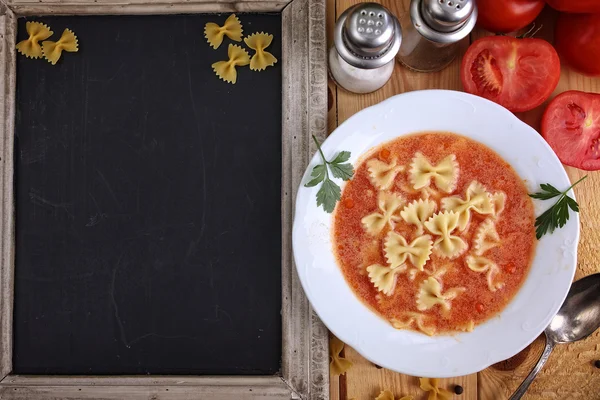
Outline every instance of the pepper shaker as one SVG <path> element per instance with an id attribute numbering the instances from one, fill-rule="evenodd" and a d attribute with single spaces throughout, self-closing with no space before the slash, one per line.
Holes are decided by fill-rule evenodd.
<path id="1" fill-rule="evenodd" d="M 450 64 L 456 56 L 459 49 L 459 42 L 470 34 L 475 25 L 477 18 L 477 8 L 474 0 L 411 0 L 410 7 L 410 12 L 405 14 L 401 19 L 401 25 L 404 32 L 404 36 L 397 60 L 409 68 L 420 72 L 431 72 L 441 70 Z"/>
<path id="2" fill-rule="evenodd" d="M 394 68 L 396 56 L 399 50 L 403 38 L 399 21 L 389 10 L 377 3 L 362 3 L 345 10 L 336 23 L 334 33 L 334 43 L 329 52 L 329 67 L 331 75 L 337 85 L 349 91 L 357 93 L 367 93 L 375 91 L 384 85 L 390 78 Z"/>

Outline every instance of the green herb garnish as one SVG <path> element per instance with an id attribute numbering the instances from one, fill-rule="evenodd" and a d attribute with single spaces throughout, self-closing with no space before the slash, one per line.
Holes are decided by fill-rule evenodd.
<path id="1" fill-rule="evenodd" d="M 528 195 L 534 199 L 547 200 L 559 196 L 561 196 L 556 203 L 537 218 L 535 222 L 536 232 L 536 237 L 538 240 L 549 231 L 551 234 L 556 228 L 561 228 L 565 225 L 569 218 L 569 208 L 575 212 L 579 212 L 579 207 L 577 202 L 572 198 L 567 196 L 567 192 L 580 182 L 587 178 L 587 174 L 562 192 L 549 184 L 541 184 L 540 187 L 543 191 Z"/>
<path id="2" fill-rule="evenodd" d="M 321 187 L 317 193 L 317 206 L 322 206 L 327 213 L 331 213 L 334 209 L 337 202 L 341 197 L 341 188 L 329 178 L 329 170 L 334 177 L 347 181 L 352 178 L 354 171 L 353 166 L 347 162 L 352 154 L 347 151 L 340 151 L 332 161 L 327 161 L 322 151 L 320 144 L 313 134 L 313 139 L 315 142 L 322 159 L 323 163 L 314 167 L 311 173 L 311 180 L 304 187 L 313 187 L 322 182 Z"/>

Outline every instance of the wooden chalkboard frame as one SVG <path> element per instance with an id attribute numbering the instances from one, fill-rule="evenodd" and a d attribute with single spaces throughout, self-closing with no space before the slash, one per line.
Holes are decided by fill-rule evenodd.
<path id="1" fill-rule="evenodd" d="M 311 133 L 324 140 L 326 133 L 327 87 L 325 16 L 325 0 L 145 0 L 0 0 L 0 276 L 0 398 L 7 399 L 140 399 L 166 400 L 193 399 L 222 400 L 237 399 L 310 399 L 329 399 L 328 332 L 308 303 L 293 266 L 291 239 L 294 199 L 304 170 L 312 153 L 316 150 L 310 139 Z M 45 15 L 170 14 L 207 12 L 277 12 L 282 14 L 282 198 L 282 368 L 279 375 L 267 376 L 23 376 L 12 374 L 13 307 L 15 219 L 13 174 L 16 73 L 16 39 L 17 17 L 29 15 Z"/>

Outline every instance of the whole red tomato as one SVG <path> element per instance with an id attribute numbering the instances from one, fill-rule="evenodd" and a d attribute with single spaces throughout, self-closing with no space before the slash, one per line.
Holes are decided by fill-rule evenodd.
<path id="1" fill-rule="evenodd" d="M 529 38 L 525 39 L 518 39 L 507 36 L 488 36 L 473 42 L 463 57 L 461 68 L 461 78 L 465 91 L 488 99 L 497 103 L 514 112 L 528 111 L 542 104 L 551 94 L 557 85 L 560 77 L 560 60 L 554 48 L 545 40 Z"/>
<path id="2" fill-rule="evenodd" d="M 546 109 L 542 118 L 541 133 L 563 163 L 575 167 L 586 170 L 600 170 L 600 141 L 598 137 L 600 130 L 600 94 L 577 91 L 567 91 L 557 96 L 551 101 Z"/>
<path id="3" fill-rule="evenodd" d="M 600 12 L 600 0 L 546 0 L 547 3 L 553 8 L 560 11 L 572 13 L 591 13 Z"/>
<path id="4" fill-rule="evenodd" d="M 590 75 L 600 75 L 600 12 L 595 14 L 568 14 L 564 13 L 559 16 L 555 30 L 555 46 L 559 54 L 565 62 L 580 72 Z"/>
<path id="5" fill-rule="evenodd" d="M 523 28 L 532 23 L 539 14 L 545 5 L 545 0 L 477 0 L 478 15 L 477 20 L 477 25 L 492 32 L 503 33 L 511 32 Z"/>

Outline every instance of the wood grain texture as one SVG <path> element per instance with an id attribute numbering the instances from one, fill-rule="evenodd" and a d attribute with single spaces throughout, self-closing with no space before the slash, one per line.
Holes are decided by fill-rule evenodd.
<path id="1" fill-rule="evenodd" d="M 327 400 L 329 396 L 327 331 L 306 300 L 293 265 L 291 253 L 291 226 L 295 194 L 309 159 L 316 149 L 309 144 L 310 133 L 323 139 L 327 132 L 327 87 L 325 13 L 325 0 L 243 1 L 183 1 L 167 2 L 142 0 L 121 2 L 88 0 L 69 2 L 12 2 L 8 8 L 2 0 L 0 6 L 0 82 L 3 92 L 0 103 L 0 154 L 2 199 L 0 221 L 2 228 L 0 276 L 0 373 L 0 398 L 13 399 L 177 399 L 208 399 L 212 400 L 263 399 L 281 400 L 286 399 Z M 283 99 L 282 213 L 284 257 L 282 261 L 283 331 L 282 377 L 76 377 L 26 377 L 7 375 L 12 368 L 13 239 L 14 225 L 13 200 L 13 153 L 15 90 L 15 14 L 140 14 L 241 11 L 281 11 L 285 5 L 289 5 L 283 12 Z"/>
<path id="2" fill-rule="evenodd" d="M 146 4 L 142 3 L 107 3 L 103 4 L 95 3 L 88 4 L 76 3 L 53 3 L 49 5 L 40 2 L 34 3 L 25 3 L 13 4 L 9 6 L 14 13 L 20 16 L 55 15 L 86 15 L 90 14 L 103 15 L 153 15 L 174 14 L 207 13 L 252 12 L 279 12 L 290 3 L 283 1 L 265 1 L 257 0 L 244 2 L 195 2 L 183 3 L 179 2 L 171 3 L 167 2 Z"/>
<path id="3" fill-rule="evenodd" d="M 1 93 L 0 104 L 0 186 L 2 193 L 0 207 L 0 230 L 2 234 L 0 242 L 0 379 L 4 378 L 12 369 L 12 345 L 13 341 L 12 332 L 14 272 L 14 204 L 13 181 L 14 166 L 13 162 L 15 98 L 16 86 L 16 53 L 13 46 L 16 40 L 16 20 L 13 13 L 4 5 L 0 3 L 0 87 Z"/>
<path id="4" fill-rule="evenodd" d="M 317 400 L 328 398 L 328 332 L 310 306 L 303 292 L 292 258 L 291 238 L 292 232 L 292 218 L 296 194 L 306 167 L 315 150 L 311 145 L 311 133 L 323 139 L 326 135 L 327 107 L 325 21 L 325 0 L 295 0 L 282 13 L 284 79 L 283 84 L 283 176 L 286 183 L 283 187 L 282 224 L 284 232 L 283 245 L 283 302 L 284 312 L 282 370 L 284 378 L 294 392 L 294 398 Z"/>
<path id="5" fill-rule="evenodd" d="M 3 380 L 0 389 L 0 398 L 5 399 L 31 400 L 54 399 L 93 399 L 170 400 L 196 399 L 207 400 L 236 400 L 242 398 L 252 400 L 290 400 L 290 389 L 280 377 L 154 377 L 150 376 L 142 377 L 68 377 L 46 376 L 9 376 Z"/>
<path id="6" fill-rule="evenodd" d="M 594 368 L 593 361 L 600 358 L 600 331 L 585 340 L 574 344 L 557 346 L 545 367 L 525 396 L 524 400 L 570 399 L 600 400 L 600 369 Z M 415 73 L 397 64 L 391 79 L 382 89 L 368 95 L 356 95 L 330 85 L 332 92 L 337 93 L 336 101 L 329 113 L 329 123 L 330 131 L 355 113 L 394 95 L 410 91 L 435 88 L 444 89 L 463 90 L 459 75 L 461 54 L 457 58 L 448 68 L 436 73 Z M 427 395 L 418 388 L 418 379 L 378 368 L 347 346 L 344 355 L 355 364 L 344 378 L 331 376 L 331 400 L 365 400 L 374 399 L 382 389 L 390 389 L 397 397 L 409 394 L 415 395 L 415 400 L 423 400 Z M 473 375 L 442 380 L 442 386 L 452 390 L 452 384 L 461 384 L 465 390 L 463 394 L 454 398 L 469 400 L 506 400 L 519 385 L 537 361 L 543 349 L 543 338 L 538 338 L 527 348 L 513 358 Z M 600 247 L 600 208 L 597 197 L 600 192 L 600 172 L 592 172 L 583 184 L 574 189 L 581 208 L 581 236 L 578 252 L 578 268 L 575 279 L 600 271 L 596 256 Z M 600 93 L 600 79 L 583 76 L 563 65 L 559 84 L 552 97 L 566 90 L 578 90 Z M 557 13 L 547 7 L 536 22 L 543 26 L 536 36 L 553 42 L 553 28 Z M 546 103 L 531 111 L 517 114 L 519 118 L 538 130 Z M 328 24 L 332 23 L 331 13 L 337 17 L 346 9 L 359 1 L 355 0 L 330 0 L 336 4 L 328 9 Z M 405 12 L 410 1 L 378 0 L 399 17 Z M 573 168 L 565 167 L 573 182 L 587 173 Z M 470 40 L 475 40 L 490 33 L 477 29 L 471 36 Z M 465 41 L 462 48 L 463 54 L 470 42 Z"/>

